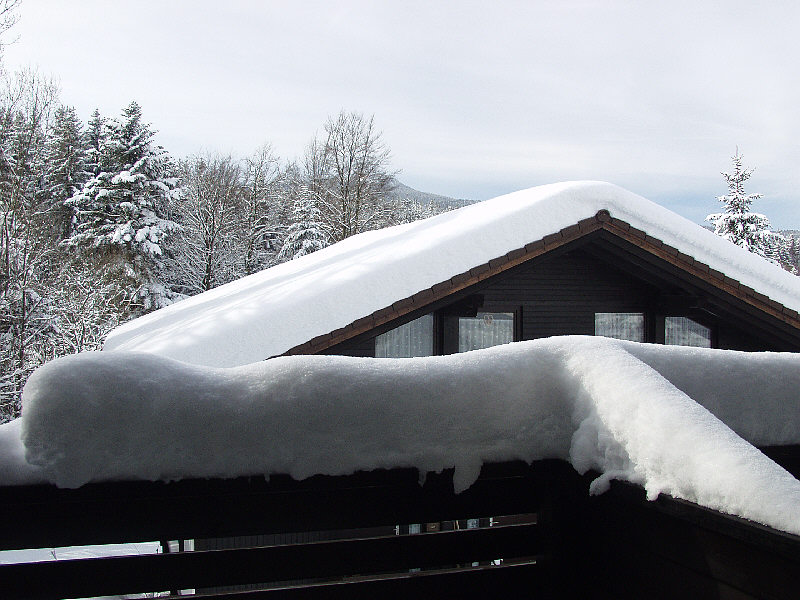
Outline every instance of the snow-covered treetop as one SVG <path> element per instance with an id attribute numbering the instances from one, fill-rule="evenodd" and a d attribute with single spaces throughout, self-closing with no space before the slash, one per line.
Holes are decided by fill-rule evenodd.
<path id="1" fill-rule="evenodd" d="M 104 348 L 144 351 L 191 363 L 221 367 L 247 364 L 277 355 L 453 277 L 583 220 L 603 210 L 690 256 L 794 310 L 800 310 L 800 279 L 676 214 L 622 188 L 603 182 L 567 182 L 528 189 L 482 202 L 424 220 L 354 236 L 329 247 L 168 306 L 117 328 L 109 336 Z"/>
<path id="2" fill-rule="evenodd" d="M 718 200 L 725 204 L 725 212 L 742 214 L 749 212 L 753 201 L 762 197 L 761 193 L 746 194 L 744 188 L 744 183 L 752 176 L 753 168 L 744 168 L 742 155 L 738 153 L 738 148 L 736 153 L 732 158 L 734 168 L 733 173 L 723 172 L 722 174 L 729 188 L 729 194 L 718 197 Z"/>
<path id="3" fill-rule="evenodd" d="M 783 237 L 778 233 L 770 231 L 770 221 L 762 214 L 751 212 L 751 204 L 763 195 L 759 193 L 747 194 L 744 189 L 745 182 L 751 177 L 753 169 L 743 167 L 743 156 L 737 151 L 732 160 L 734 169 L 732 173 L 722 172 L 729 189 L 729 194 L 716 198 L 724 204 L 724 212 L 709 214 L 705 219 L 714 224 L 714 232 L 725 239 L 750 251 L 765 257 L 775 254 L 775 247 Z"/>

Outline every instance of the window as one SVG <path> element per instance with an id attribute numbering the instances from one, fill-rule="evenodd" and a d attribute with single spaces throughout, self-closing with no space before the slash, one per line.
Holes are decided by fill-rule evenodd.
<path id="1" fill-rule="evenodd" d="M 433 314 L 428 314 L 380 335 L 375 338 L 375 356 L 381 358 L 403 358 L 433 355 L 433 336 L 434 332 L 433 325 Z"/>
<path id="2" fill-rule="evenodd" d="M 485 348 L 507 343 L 514 341 L 514 312 L 478 312 L 475 317 L 458 317 L 458 352 L 463 352 Z"/>
<path id="3" fill-rule="evenodd" d="M 670 345 L 676 345 L 702 347 L 711 348 L 711 329 L 687 317 L 680 316 L 676 317 L 669 316 L 665 318 L 665 344 Z"/>
<path id="4" fill-rule="evenodd" d="M 641 342 L 645 342 L 645 320 L 644 313 L 595 313 L 595 335 L 618 339 Z"/>
<path id="5" fill-rule="evenodd" d="M 473 311 L 459 314 L 436 314 L 430 313 L 375 337 L 375 356 L 379 358 L 400 358 L 430 356 L 435 353 L 448 354 L 486 348 L 515 341 L 517 337 L 516 326 L 518 319 L 514 311 L 481 311 L 477 312 Z"/>

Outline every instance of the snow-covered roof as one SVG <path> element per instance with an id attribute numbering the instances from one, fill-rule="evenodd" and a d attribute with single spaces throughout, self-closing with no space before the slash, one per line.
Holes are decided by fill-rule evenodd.
<path id="1" fill-rule="evenodd" d="M 379 468 L 416 467 L 423 474 L 455 466 L 454 487 L 459 492 L 474 483 L 484 462 L 557 458 L 568 460 L 581 474 L 592 468 L 601 473 L 589 490 L 602 493 L 612 478 L 642 484 L 651 499 L 663 492 L 800 535 L 800 482 L 751 445 L 800 444 L 800 354 L 757 353 L 639 344 L 586 335 L 520 342 L 462 354 L 412 359 L 353 358 L 337 356 L 290 356 L 227 369 L 200 367 L 144 353 L 98 352 L 62 357 L 39 368 L 24 387 L 22 419 L 0 426 L 0 483 L 15 484 L 44 480 L 72 488 L 96 480 L 158 480 L 284 473 L 300 479 L 316 474 L 338 475 Z"/>
<path id="2" fill-rule="evenodd" d="M 247 364 L 277 355 L 349 325 L 441 283 L 598 215 L 599 211 L 608 211 L 611 221 L 625 223 L 699 263 L 776 302 L 789 311 L 800 311 L 800 279 L 656 204 L 616 186 L 599 182 L 570 182 L 543 186 L 505 195 L 418 222 L 357 235 L 332 246 L 190 298 L 120 326 L 109 335 L 104 349 L 143 351 L 195 364 L 221 367 Z"/>

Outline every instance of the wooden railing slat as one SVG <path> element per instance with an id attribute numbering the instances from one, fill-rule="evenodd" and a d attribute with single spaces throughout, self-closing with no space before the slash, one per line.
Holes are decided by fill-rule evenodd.
<path id="1" fill-rule="evenodd" d="M 203 594 L 196 596 L 197 600 L 290 600 L 392 600 L 407 600 L 411 598 L 456 598 L 463 600 L 523 597 L 532 599 L 541 598 L 564 598 L 552 586 L 548 570 L 538 563 L 519 564 L 469 568 L 461 571 L 429 572 L 398 574 L 389 578 L 354 580 L 298 587 L 225 593 Z"/>

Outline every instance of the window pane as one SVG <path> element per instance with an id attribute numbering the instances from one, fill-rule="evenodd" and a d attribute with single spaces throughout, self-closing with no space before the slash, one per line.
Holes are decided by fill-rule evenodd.
<path id="1" fill-rule="evenodd" d="M 595 313 L 595 335 L 618 339 L 641 342 L 645 341 L 644 313 Z"/>
<path id="2" fill-rule="evenodd" d="M 486 312 L 478 312 L 476 317 L 459 317 L 459 344 L 458 351 L 463 352 L 514 342 L 514 313 Z"/>
<path id="3" fill-rule="evenodd" d="M 375 344 L 375 357 L 402 358 L 424 356 L 431 356 L 433 352 L 433 314 L 428 314 L 376 337 Z"/>
<path id="4" fill-rule="evenodd" d="M 711 348 L 711 329 L 700 324 L 687 317 L 665 317 L 665 343 L 668 345 L 677 345 L 703 347 Z"/>

